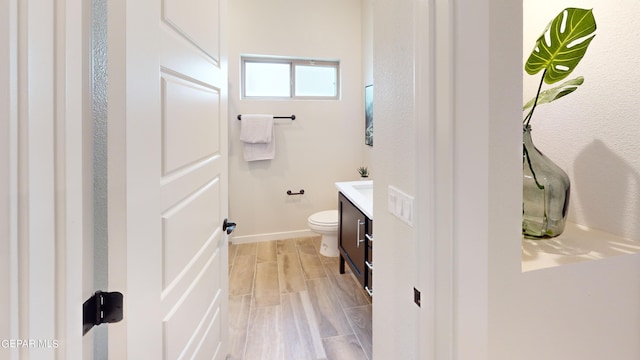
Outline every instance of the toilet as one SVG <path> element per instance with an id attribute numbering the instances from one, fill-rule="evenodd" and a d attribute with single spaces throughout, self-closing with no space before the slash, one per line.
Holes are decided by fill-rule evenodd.
<path id="1" fill-rule="evenodd" d="M 325 211 L 317 212 L 308 217 L 308 225 L 311 230 L 316 233 L 322 235 L 322 239 L 320 249 L 320 254 L 329 257 L 335 257 L 339 256 L 338 243 L 338 236 L 339 215 L 338 210 L 327 210 Z"/>

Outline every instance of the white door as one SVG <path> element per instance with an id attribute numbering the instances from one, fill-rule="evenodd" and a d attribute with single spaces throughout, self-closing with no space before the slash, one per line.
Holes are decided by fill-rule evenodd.
<path id="1" fill-rule="evenodd" d="M 114 359 L 224 359 L 227 354 L 227 236 L 221 227 L 228 210 L 227 185 L 227 74 L 225 28 L 226 0 L 118 0 L 109 2 L 108 17 L 108 184 L 109 290 L 124 293 L 124 321 L 109 325 L 109 358 Z"/>

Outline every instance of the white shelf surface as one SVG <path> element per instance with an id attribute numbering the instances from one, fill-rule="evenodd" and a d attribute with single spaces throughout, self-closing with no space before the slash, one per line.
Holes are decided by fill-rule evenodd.
<path id="1" fill-rule="evenodd" d="M 567 222 L 564 233 L 556 238 L 537 240 L 522 239 L 522 268 L 523 272 L 560 266 L 584 261 L 597 260 L 616 256 L 640 253 L 640 242 L 620 237 L 584 226 Z"/>

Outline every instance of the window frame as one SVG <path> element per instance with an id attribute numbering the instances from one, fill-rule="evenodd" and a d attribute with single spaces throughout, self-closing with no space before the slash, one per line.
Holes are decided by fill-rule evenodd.
<path id="1" fill-rule="evenodd" d="M 295 58 L 256 56 L 247 56 L 241 55 L 241 99 L 254 100 L 340 100 L 341 94 L 341 77 L 340 60 L 322 60 Z M 289 81 L 290 93 L 290 97 L 282 96 L 246 96 L 246 62 L 253 63 L 269 63 L 288 64 L 290 72 Z M 333 96 L 300 96 L 296 95 L 296 85 L 295 70 L 296 66 L 321 66 L 334 68 L 336 72 L 336 94 Z"/>

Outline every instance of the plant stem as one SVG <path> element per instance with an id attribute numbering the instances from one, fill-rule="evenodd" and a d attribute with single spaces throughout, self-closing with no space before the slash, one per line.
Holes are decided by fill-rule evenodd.
<path id="1" fill-rule="evenodd" d="M 529 124 L 535 109 L 537 105 L 538 100 L 544 80 L 544 79 L 547 69 L 545 68 L 542 74 L 542 75 L 534 103 L 531 110 L 527 115 L 523 121 L 527 127 Z"/>
<path id="2" fill-rule="evenodd" d="M 544 190 L 545 187 L 541 184 L 540 184 L 534 171 L 532 166 L 528 152 L 526 148 L 523 143 L 523 153 L 531 173 L 533 177 L 537 187 L 541 190 Z"/>

